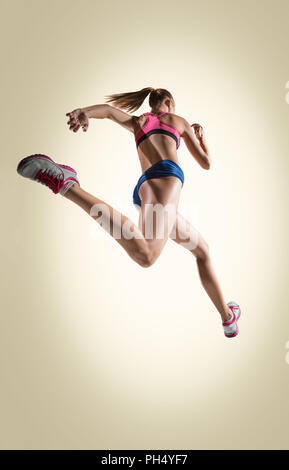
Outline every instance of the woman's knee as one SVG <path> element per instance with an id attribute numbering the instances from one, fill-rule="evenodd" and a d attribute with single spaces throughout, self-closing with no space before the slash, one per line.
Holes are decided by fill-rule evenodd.
<path id="1" fill-rule="evenodd" d="M 134 261 L 138 264 L 143 268 L 148 268 L 153 265 L 154 261 L 154 259 L 151 252 L 148 250 L 139 250 L 135 252 L 132 257 Z"/>
<path id="2" fill-rule="evenodd" d="M 147 268 L 152 266 L 155 262 L 159 256 L 160 252 L 147 248 L 149 249 L 139 251 L 135 253 L 134 258 L 135 261 L 142 267 Z"/>
<path id="3" fill-rule="evenodd" d="M 204 260 L 208 259 L 210 255 L 209 250 L 209 246 L 206 240 L 202 239 L 201 240 L 196 249 L 192 250 L 192 252 L 198 260 Z"/>

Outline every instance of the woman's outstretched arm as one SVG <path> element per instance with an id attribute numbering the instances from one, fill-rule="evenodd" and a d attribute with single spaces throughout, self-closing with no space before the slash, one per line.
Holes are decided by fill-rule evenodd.
<path id="1" fill-rule="evenodd" d="M 92 118 L 104 119 L 109 117 L 110 105 L 106 104 L 99 104 L 83 108 L 78 108 L 70 112 L 66 113 L 66 116 L 69 116 L 69 121 L 66 123 L 69 125 L 69 129 L 73 130 L 73 132 L 77 132 L 80 127 L 82 127 L 83 131 L 86 132 L 88 128 L 89 124 L 89 119 Z"/>
<path id="2" fill-rule="evenodd" d="M 89 118 L 103 119 L 108 117 L 110 105 L 106 104 L 98 104 L 87 107 L 81 108 L 81 112 L 84 112 L 87 116 Z"/>
<path id="3" fill-rule="evenodd" d="M 71 112 L 66 114 L 69 118 L 69 121 L 67 123 L 75 133 L 81 126 L 85 132 L 88 127 L 90 118 L 95 118 L 102 119 L 107 118 L 113 121 L 132 133 L 134 133 L 135 122 L 136 116 L 130 114 L 122 110 L 108 104 L 99 104 L 84 108 L 78 108 Z"/>

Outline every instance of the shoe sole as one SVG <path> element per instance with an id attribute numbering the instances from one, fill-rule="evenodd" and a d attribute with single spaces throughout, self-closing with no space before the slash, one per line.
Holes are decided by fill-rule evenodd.
<path id="1" fill-rule="evenodd" d="M 77 172 L 72 168 L 70 166 L 56 163 L 53 159 L 45 155 L 41 154 L 35 154 L 24 158 L 20 161 L 17 167 L 17 171 L 20 175 L 21 174 L 20 172 L 23 167 L 30 159 L 40 157 L 46 159 L 50 161 L 56 165 L 60 167 L 68 170 L 72 172 L 76 175 L 77 175 Z"/>

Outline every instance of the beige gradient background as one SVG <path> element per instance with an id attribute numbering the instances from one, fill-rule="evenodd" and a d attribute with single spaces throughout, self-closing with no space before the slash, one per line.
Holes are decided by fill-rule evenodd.
<path id="1" fill-rule="evenodd" d="M 288 135 L 289 111 L 286 84 L 289 80 L 288 37 L 289 1 L 281 1 L 137 1 L 43 0 L 1 1 L 1 320 L 0 331 L 1 390 L 0 449 L 288 449 L 289 377 L 288 254 Z M 140 174 L 133 135 L 109 120 L 93 120 L 87 133 L 69 131 L 65 114 L 75 108 L 104 103 L 106 94 L 137 90 L 149 86 L 169 88 L 176 100 L 176 113 L 203 125 L 212 157 L 212 169 L 204 172 L 192 159 L 182 141 L 178 156 L 186 177 L 179 209 L 195 223 L 210 245 L 212 259 L 226 298 L 241 303 L 240 335 L 231 341 L 224 337 L 220 317 L 200 284 L 194 258 L 170 241 L 156 264 L 147 270 L 140 267 L 78 207 L 44 187 L 20 177 L 16 172 L 17 161 L 31 153 L 44 153 L 77 169 L 82 186 L 137 220 L 137 212 L 131 202 L 133 189 Z M 136 115 L 149 110 L 147 99 Z"/>

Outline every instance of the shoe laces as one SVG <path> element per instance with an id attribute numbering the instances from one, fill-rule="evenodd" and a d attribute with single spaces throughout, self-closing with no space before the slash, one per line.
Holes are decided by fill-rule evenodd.
<path id="1" fill-rule="evenodd" d="M 45 185 L 49 187 L 56 195 L 63 186 L 64 180 L 64 176 L 63 172 L 56 174 L 51 171 L 51 169 L 45 169 L 43 170 L 39 170 L 36 176 L 35 177 L 40 183 Z"/>

